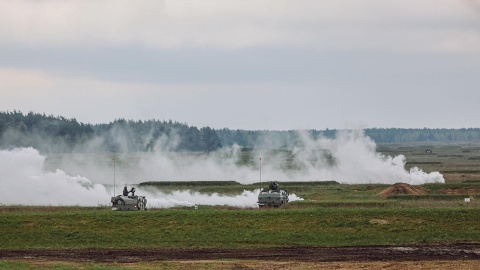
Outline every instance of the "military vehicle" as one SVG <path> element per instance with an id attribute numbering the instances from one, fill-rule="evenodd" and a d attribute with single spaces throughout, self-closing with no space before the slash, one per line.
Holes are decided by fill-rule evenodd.
<path id="1" fill-rule="evenodd" d="M 263 189 L 262 188 L 258 197 L 258 202 L 257 202 L 260 208 L 269 207 L 278 207 L 288 203 L 289 199 L 288 197 L 289 195 L 288 190 L 283 190 L 279 189 L 278 184 L 275 182 L 271 182 L 268 189 L 267 190 Z"/>
<path id="2" fill-rule="evenodd" d="M 113 197 L 111 197 L 112 209 L 112 210 L 119 211 L 142 210 L 147 210 L 146 205 L 147 201 L 145 197 L 146 196 L 138 196 L 134 194 L 135 192 L 135 188 L 132 188 L 130 192 L 125 192 L 126 190 L 126 186 L 123 193 L 125 195 L 120 195 Z M 131 191 L 132 195 L 130 196 L 128 195 Z"/>

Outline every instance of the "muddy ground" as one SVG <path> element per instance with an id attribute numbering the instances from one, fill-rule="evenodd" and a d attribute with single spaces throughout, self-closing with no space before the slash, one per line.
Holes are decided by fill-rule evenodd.
<path id="1" fill-rule="evenodd" d="M 447 244 L 449 245 L 381 246 L 353 247 L 303 247 L 236 249 L 196 249 L 192 248 L 174 249 L 33 249 L 11 250 L 0 250 L 0 259 L 29 260 L 42 260 L 67 262 L 122 263 L 165 261 L 233 260 L 278 261 L 319 262 L 364 262 L 387 261 L 393 262 L 414 261 L 441 261 L 480 260 L 480 244 Z"/>

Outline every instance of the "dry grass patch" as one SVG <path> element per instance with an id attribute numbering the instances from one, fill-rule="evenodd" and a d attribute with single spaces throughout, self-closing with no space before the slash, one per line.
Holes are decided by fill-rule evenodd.
<path id="1" fill-rule="evenodd" d="M 389 221 L 382 219 L 372 219 L 368 222 L 371 224 L 375 224 L 384 225 L 391 223 Z"/>

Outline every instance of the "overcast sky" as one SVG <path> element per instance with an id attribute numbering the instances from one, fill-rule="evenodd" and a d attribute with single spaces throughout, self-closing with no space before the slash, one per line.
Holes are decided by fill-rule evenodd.
<path id="1" fill-rule="evenodd" d="M 272 1 L 231 0 L 206 0 L 126 1 L 0 0 L 0 111 L 17 110 L 59 115 L 89 123 L 105 123 L 120 118 L 139 120 L 153 119 L 177 121 L 200 127 L 283 130 L 358 127 L 447 128 L 480 127 L 480 0 L 422 0 L 418 1 L 352 0 L 333 1 L 311 0 Z"/>

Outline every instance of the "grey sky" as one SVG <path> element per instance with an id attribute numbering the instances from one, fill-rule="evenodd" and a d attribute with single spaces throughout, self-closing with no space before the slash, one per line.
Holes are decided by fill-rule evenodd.
<path id="1" fill-rule="evenodd" d="M 247 1 L 206 0 L 200 1 L 70 1 L 48 0 L 40 1 L 0 0 L 0 110 L 19 110 L 74 117 L 83 122 L 95 123 L 108 122 L 117 118 L 175 120 L 201 127 L 255 129 L 277 129 L 367 127 L 443 127 L 448 128 L 479 127 L 480 105 L 480 1 L 470 0 L 383 1 L 379 0 L 317 1 Z"/>

